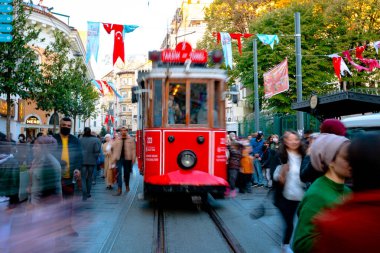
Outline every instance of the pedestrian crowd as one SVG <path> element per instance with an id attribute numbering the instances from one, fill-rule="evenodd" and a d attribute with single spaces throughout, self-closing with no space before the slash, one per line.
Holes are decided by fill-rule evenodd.
<path id="1" fill-rule="evenodd" d="M 84 202 L 91 198 L 92 185 L 96 183 L 96 177 L 101 176 L 105 181 L 105 191 L 114 189 L 114 185 L 118 185 L 113 195 L 118 196 L 122 195 L 123 179 L 125 184 L 125 191 L 129 192 L 129 180 L 132 167 L 136 159 L 136 147 L 134 138 L 128 134 L 128 129 L 121 127 L 113 138 L 108 134 L 103 139 L 93 133 L 89 127 L 85 127 L 82 135 L 78 137 L 71 134 L 72 120 L 66 117 L 61 119 L 58 134 L 39 134 L 35 140 L 27 142 L 24 135 L 20 133 L 19 142 L 9 141 L 4 133 L 0 133 L 0 202 L 7 203 L 7 207 L 4 213 L 8 215 L 0 215 L 0 245 L 5 245 L 4 240 L 18 234 L 22 225 L 29 224 L 28 229 L 29 236 L 18 245 L 14 244 L 18 240 L 11 240 L 7 243 L 14 252 L 18 252 L 18 247 L 25 247 L 27 241 L 38 240 L 41 247 L 35 249 L 48 249 L 55 236 L 78 236 L 77 232 L 73 229 L 71 220 L 73 215 L 73 202 L 76 201 L 75 195 L 80 196 Z M 22 219 L 12 220 L 12 212 L 20 207 L 22 203 L 26 203 L 26 207 L 29 211 L 33 211 L 33 218 L 28 220 L 25 224 L 21 224 Z M 44 242 L 42 233 L 47 231 L 49 235 Z M 40 226 L 48 220 L 49 224 L 42 227 Z M 36 218 L 36 216 L 45 218 L 43 220 Z M 4 235 L 4 231 L 8 231 L 8 236 Z M 39 220 L 38 225 L 34 223 Z M 0 251 L 5 250 L 0 247 Z"/>
<path id="2" fill-rule="evenodd" d="M 306 253 L 311 252 L 377 252 L 377 241 L 380 237 L 380 218 L 378 214 L 380 210 L 380 158 L 378 154 L 380 147 L 380 133 L 363 133 L 350 139 L 346 138 L 346 128 L 338 119 L 326 119 L 321 125 L 319 134 L 306 130 L 301 137 L 297 131 L 285 131 L 280 138 L 276 135 L 270 135 L 265 139 L 262 130 L 252 134 L 246 138 L 237 138 L 234 132 L 227 134 L 227 162 L 229 187 L 225 193 L 227 197 L 233 198 L 239 193 L 249 193 L 257 187 L 267 187 L 273 202 L 278 209 L 284 221 L 284 233 L 282 239 L 282 252 Z M 260 218 L 255 215 L 251 215 L 252 218 Z"/>
<path id="3" fill-rule="evenodd" d="M 279 148 L 279 138 L 276 134 L 271 135 L 265 140 L 262 130 L 245 138 L 237 138 L 234 132 L 229 133 L 227 136 L 227 159 L 228 181 L 230 186 L 225 193 L 225 197 L 235 197 L 239 191 L 239 193 L 249 193 L 252 191 L 252 187 L 260 187 L 272 188 L 273 182 L 273 174 L 276 167 L 280 162 L 277 155 L 277 152 Z"/>

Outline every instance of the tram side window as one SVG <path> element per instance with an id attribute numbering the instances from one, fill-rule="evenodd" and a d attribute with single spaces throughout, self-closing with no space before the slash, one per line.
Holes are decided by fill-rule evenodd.
<path id="1" fill-rule="evenodd" d="M 185 84 L 171 83 L 169 86 L 168 107 L 168 123 L 171 124 L 185 124 L 186 108 L 186 86 Z"/>
<path id="2" fill-rule="evenodd" d="M 221 127 L 219 118 L 219 114 L 222 113 L 222 110 L 219 110 L 221 90 L 221 83 L 219 82 L 215 82 L 214 89 L 215 89 L 214 92 L 215 95 L 214 100 L 214 127 Z M 216 113 L 219 112 L 221 113 Z"/>
<path id="3" fill-rule="evenodd" d="M 155 80 L 154 83 L 154 123 L 154 127 L 160 127 L 162 124 L 162 80 Z"/>
<path id="4" fill-rule="evenodd" d="M 207 124 L 208 122 L 208 110 L 207 105 L 208 101 L 207 100 L 208 96 L 207 91 L 207 86 L 206 84 L 196 83 L 192 83 L 191 86 L 191 95 L 190 100 L 191 98 L 190 107 L 190 116 L 191 124 Z"/>

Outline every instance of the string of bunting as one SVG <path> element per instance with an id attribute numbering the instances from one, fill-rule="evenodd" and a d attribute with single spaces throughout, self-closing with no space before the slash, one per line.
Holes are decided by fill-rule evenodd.
<path id="1" fill-rule="evenodd" d="M 232 45 L 232 39 L 237 40 L 238 48 L 240 56 L 242 53 L 242 44 L 241 39 L 244 38 L 248 38 L 254 36 L 255 34 L 244 33 L 243 34 L 239 33 L 238 33 L 217 32 L 219 33 L 213 33 L 213 36 L 217 38 L 217 44 L 221 43 L 222 45 L 223 53 L 226 66 L 229 66 L 232 70 L 233 66 Z M 273 49 L 275 44 L 279 44 L 279 40 L 278 35 L 258 34 L 256 34 L 256 35 L 259 40 L 265 45 L 269 45 Z"/>

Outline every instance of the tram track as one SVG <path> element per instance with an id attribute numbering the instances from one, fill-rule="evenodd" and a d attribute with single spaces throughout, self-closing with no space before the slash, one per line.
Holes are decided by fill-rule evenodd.
<path id="1" fill-rule="evenodd" d="M 209 219 L 213 225 L 209 224 L 212 226 L 218 231 L 222 240 L 228 248 L 228 252 L 239 253 L 244 253 L 246 252 L 237 239 L 229 229 L 218 214 L 214 207 L 212 207 L 207 201 L 202 203 L 201 208 L 197 207 L 198 211 L 202 212 L 208 215 Z M 166 237 L 171 231 L 168 225 L 166 212 L 170 212 L 159 203 L 156 203 L 157 205 L 154 212 L 154 236 L 153 243 L 152 252 L 157 253 L 166 253 L 170 252 L 170 249 L 167 237 Z M 189 244 L 196 243 L 200 243 L 198 242 L 186 242 Z"/>
<path id="2" fill-rule="evenodd" d="M 245 251 L 239 242 L 236 238 L 231 232 L 225 224 L 214 208 L 207 202 L 205 203 L 204 204 L 204 208 L 219 231 L 229 246 L 232 252 L 237 253 L 245 253 Z"/>
<path id="3" fill-rule="evenodd" d="M 167 252 L 165 236 L 165 218 L 164 211 L 161 205 L 159 203 L 158 206 L 155 211 L 154 214 L 154 225 L 156 228 L 156 232 L 154 235 L 154 241 L 152 252 L 159 253 L 165 253 Z"/>

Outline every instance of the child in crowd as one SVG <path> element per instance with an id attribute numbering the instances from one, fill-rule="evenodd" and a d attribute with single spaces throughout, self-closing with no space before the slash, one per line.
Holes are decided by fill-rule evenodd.
<path id="1" fill-rule="evenodd" d="M 242 157 L 240 163 L 240 170 L 241 180 L 242 184 L 239 191 L 240 193 L 244 193 L 246 192 L 251 193 L 250 182 L 252 177 L 254 164 L 254 160 L 253 156 L 250 155 L 251 151 L 252 150 L 250 144 L 243 146 L 242 153 Z"/>

